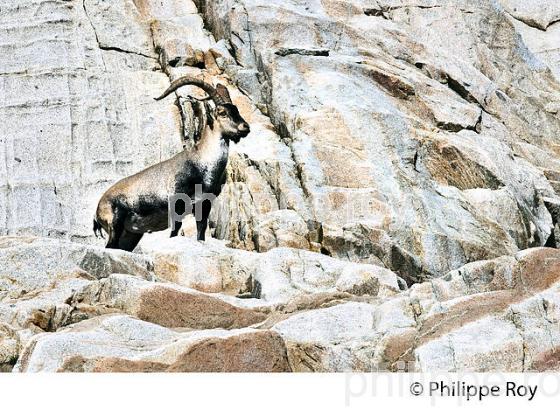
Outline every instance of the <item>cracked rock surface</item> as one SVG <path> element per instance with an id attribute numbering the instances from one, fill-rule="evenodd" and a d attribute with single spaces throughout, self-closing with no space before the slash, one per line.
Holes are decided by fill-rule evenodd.
<path id="1" fill-rule="evenodd" d="M 0 337 L 0 371 L 507 371 L 558 370 L 559 364 L 560 194 L 560 4 L 553 0 L 324 0 L 320 1 L 204 0 L 0 0 L 0 167 Z M 211 214 L 210 241 L 195 242 L 191 220 L 184 224 L 184 237 L 168 239 L 166 232 L 145 236 L 135 253 L 105 250 L 91 232 L 91 219 L 100 196 L 112 183 L 193 145 L 197 128 L 196 105 L 187 96 L 202 94 L 188 86 L 160 102 L 152 100 L 181 75 L 203 76 L 208 82 L 226 84 L 243 117 L 251 124 L 251 134 L 231 149 L 227 183 Z"/>

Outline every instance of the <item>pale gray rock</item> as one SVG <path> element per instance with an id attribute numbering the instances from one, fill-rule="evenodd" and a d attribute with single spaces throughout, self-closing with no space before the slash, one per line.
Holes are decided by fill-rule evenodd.
<path id="1" fill-rule="evenodd" d="M 255 102 L 262 105 L 290 149 L 312 218 L 303 217 L 321 230 L 320 247 L 335 256 L 382 265 L 398 272 L 411 283 L 442 274 L 471 261 L 507 255 L 530 246 L 546 244 L 554 223 L 541 198 L 555 194 L 552 175 L 559 165 L 556 156 L 560 123 L 551 111 L 558 101 L 558 84 L 544 63 L 531 53 L 510 21 L 510 14 L 496 2 L 406 1 L 378 1 L 374 5 L 357 2 L 268 2 L 223 0 L 203 3 L 205 18 L 217 39 L 225 38 L 232 44 L 238 62 L 247 70 L 258 70 L 260 87 L 245 87 Z M 511 199 L 488 200 L 484 206 L 469 205 L 468 191 L 475 189 L 504 190 Z M 490 36 L 479 37 L 479 33 L 499 29 L 500 51 Z M 508 227 L 495 217 L 505 209 L 513 216 Z M 240 70 L 229 70 L 235 79 Z M 478 30 L 463 30 L 465 24 Z M 555 20 L 549 12 L 544 19 Z"/>
<path id="2" fill-rule="evenodd" d="M 258 235 L 257 240 L 257 249 L 262 253 L 277 247 L 289 247 L 293 248 L 306 249 L 311 247 L 308 237 L 309 228 L 305 222 L 296 211 L 284 209 L 270 212 L 263 216 L 259 221 L 257 228 Z"/>
<path id="3" fill-rule="evenodd" d="M 12 328 L 6 324 L 0 323 L 0 372 L 10 371 L 12 366 L 14 365 L 19 355 L 20 345 L 19 338 L 16 331 Z"/>
<path id="4" fill-rule="evenodd" d="M 234 148 L 228 173 L 231 177 L 212 215 L 215 236 L 247 250 L 266 251 L 277 245 L 314 250 L 358 262 L 375 263 L 398 272 L 411 284 L 441 274 L 471 261 L 496 257 L 535 245 L 545 245 L 555 224 L 541 198 L 556 198 L 560 163 L 555 157 L 558 131 L 556 81 L 550 75 L 537 50 L 517 32 L 523 15 L 530 15 L 553 31 L 556 12 L 552 2 L 542 9 L 481 0 L 456 6 L 444 1 L 418 3 L 379 1 L 374 4 L 328 2 L 308 4 L 307 9 L 298 3 L 202 2 L 202 19 L 192 2 L 121 1 L 109 4 L 88 0 L 81 6 L 48 3 L 38 14 L 59 16 L 58 23 L 75 27 L 79 35 L 63 44 L 73 59 L 52 59 L 48 39 L 54 30 L 44 29 L 41 52 L 29 53 L 6 63 L 5 74 L 22 71 L 13 65 L 25 60 L 26 76 L 8 75 L 2 85 L 9 101 L 4 112 L 19 122 L 30 98 L 53 101 L 53 90 L 61 90 L 64 78 L 41 72 L 77 70 L 78 75 L 64 101 L 82 94 L 84 73 L 92 73 L 92 100 L 107 100 L 107 108 L 92 108 L 81 116 L 48 106 L 46 125 L 55 116 L 60 123 L 92 121 L 91 127 L 73 127 L 66 141 L 56 129 L 57 141 L 39 154 L 20 144 L 9 128 L 3 149 L 14 162 L 6 164 L 5 205 L 0 212 L 7 233 L 38 233 L 91 241 L 90 219 L 99 195 L 113 181 L 180 150 L 185 131 L 171 98 L 157 104 L 151 99 L 165 88 L 167 74 L 175 78 L 181 65 L 202 66 L 216 81 L 229 81 L 218 73 L 224 69 L 251 99 L 231 87 L 234 100 L 253 127 L 251 136 Z M 489 42 L 481 53 L 458 52 L 478 43 L 477 32 L 457 30 L 463 23 L 485 30 L 497 29 L 515 64 Z M 18 41 L 28 34 L 17 23 L 39 6 L 30 3 L 21 9 L 4 8 L 14 53 L 24 52 Z M 485 199 L 485 206 L 470 205 L 469 190 L 505 191 L 498 200 Z M 37 190 L 36 171 L 55 179 Z M 71 153 L 74 166 L 55 160 L 61 151 Z M 506 222 L 495 218 L 506 209 L 515 216 Z M 37 131 L 44 143 L 52 138 L 42 128 Z M 163 68 L 157 60 L 156 49 L 165 55 Z M 19 206 L 26 197 L 33 207 Z M 182 103 L 183 120 L 189 106 Z M 441 26 L 441 21 L 460 23 Z M 52 65 L 66 60 L 65 67 Z M 30 209 L 40 209 L 41 218 Z"/>
<path id="5" fill-rule="evenodd" d="M 555 284 L 551 288 L 517 304 L 511 306 L 505 317 L 515 325 L 523 341 L 523 352 L 522 371 L 549 371 L 558 370 L 559 366 L 557 356 L 560 345 L 560 310 L 559 285 Z"/>
<path id="6" fill-rule="evenodd" d="M 244 307 L 240 299 L 219 295 L 215 296 L 196 291 L 191 289 L 169 284 L 154 283 L 130 275 L 114 274 L 105 279 L 92 283 L 78 292 L 74 292 L 69 302 L 77 311 L 72 313 L 81 319 L 106 313 L 124 312 L 149 322 L 172 328 L 208 329 L 217 328 L 239 328 L 251 326 L 266 319 L 266 313 Z"/>
<path id="7" fill-rule="evenodd" d="M 118 250 L 105 250 L 97 247 L 50 239 L 31 237 L 0 237 L 0 302 L 6 299 L 17 299 L 33 293 L 55 288 L 57 283 L 69 279 L 100 279 L 108 276 L 113 273 L 120 273 L 138 276 L 148 279 L 153 278 L 153 264 L 150 258 Z"/>
<path id="8" fill-rule="evenodd" d="M 245 251 L 236 251 L 228 248 L 222 243 L 215 240 L 208 240 L 203 244 L 192 238 L 182 237 L 166 238 L 161 235 L 150 235 L 141 242 L 139 251 L 153 259 L 155 275 L 166 281 L 205 292 L 214 293 L 222 292 L 228 294 L 237 295 L 249 291 L 247 284 L 250 280 L 256 255 Z"/>
<path id="9" fill-rule="evenodd" d="M 375 331 L 374 307 L 368 304 L 356 303 L 352 302 L 330 308 L 315 310 L 294 316 L 272 327 L 286 340 L 291 367 L 296 371 L 349 371 L 361 369 L 364 371 L 371 366 L 367 359 L 369 351 L 375 346 L 375 342 L 378 335 Z"/>
<path id="10" fill-rule="evenodd" d="M 101 0 L 83 0 L 83 9 L 94 31 L 97 43 L 101 50 L 105 49 L 126 52 L 154 58 L 156 57 L 149 26 L 142 24 L 142 16 L 133 0 L 124 0 L 113 2 L 108 2 Z"/>
<path id="11" fill-rule="evenodd" d="M 0 369 L 7 369 L 14 364 L 14 358 L 18 356 L 21 348 L 33 335 L 45 332 L 52 332 L 84 318 L 76 315 L 76 310 L 71 301 L 75 294 L 89 287 L 99 279 L 108 277 L 114 273 L 140 278 L 147 282 L 155 279 L 151 258 L 116 250 L 105 250 L 97 247 L 44 238 L 26 237 L 0 237 Z M 14 354 L 14 346 L 18 347 Z"/>
<path id="12" fill-rule="evenodd" d="M 154 1 L 152 0 L 134 0 L 134 4 L 138 9 L 144 19 L 151 18 L 159 20 L 167 20 L 180 17 L 184 17 L 199 13 L 193 1 L 177 0 Z"/>
<path id="13" fill-rule="evenodd" d="M 231 331 L 217 330 L 207 330 L 189 333 L 181 333 L 127 316 L 117 315 L 106 315 L 77 324 L 57 333 L 38 335 L 31 339 L 15 367 L 16 372 L 95 371 L 101 372 L 116 371 L 159 371 L 220 371 L 243 372 L 289 371 L 284 343 L 275 332 L 244 329 Z"/>
<path id="14" fill-rule="evenodd" d="M 254 253 L 226 247 L 224 243 L 214 240 L 208 241 L 202 244 L 192 238 L 180 237 L 165 239 L 155 236 L 143 242 L 140 251 L 154 260 L 154 273 L 158 278 L 205 292 L 220 292 L 232 295 L 254 292 L 256 286 L 260 287 L 259 298 L 270 304 L 286 304 L 295 298 L 314 294 L 344 292 L 355 295 L 390 296 L 399 292 L 399 280 L 393 272 L 379 266 L 347 262 L 313 252 L 289 248 L 276 248 L 264 253 Z"/>
<path id="15" fill-rule="evenodd" d="M 0 320 L 4 329 L 0 344 L 4 368 L 9 370 L 19 356 L 17 371 L 185 371 L 219 369 L 256 369 L 219 356 L 216 363 L 214 350 L 183 362 L 183 354 L 195 339 L 209 349 L 217 339 L 226 338 L 224 349 L 233 349 L 232 357 L 242 354 L 244 343 L 265 344 L 267 353 L 279 359 L 272 362 L 258 361 L 258 369 L 278 369 L 300 371 L 378 371 L 383 370 L 468 371 L 556 369 L 560 335 L 557 331 L 560 257 L 557 249 L 536 248 L 492 260 L 474 262 L 448 274 L 399 292 L 397 275 L 378 266 L 352 263 L 307 251 L 279 247 L 264 254 L 226 248 L 223 243 L 212 241 L 202 244 L 188 238 L 178 237 L 159 241 L 143 251 L 153 256 L 130 255 L 135 258 L 154 259 L 154 275 L 165 274 L 157 265 L 167 258 L 174 263 L 190 252 L 200 259 L 189 258 L 191 288 L 205 284 L 196 273 L 212 269 L 210 276 L 227 284 L 242 264 L 247 270 L 246 294 L 258 281 L 260 294 L 245 300 L 226 295 L 227 289 L 204 293 L 171 283 L 156 283 L 148 276 L 115 273 L 105 277 L 105 264 L 93 264 L 88 277 L 59 274 L 60 282 L 45 282 L 44 286 L 24 297 L 6 298 L 0 304 Z M 138 318 L 105 319 L 123 312 Z M 57 241 L 37 240 L 50 250 Z M 167 333 L 164 328 L 182 328 L 180 332 Z M 122 251 L 99 251 L 109 257 Z M 257 327 L 264 336 L 253 336 Z M 139 339 L 134 332 L 145 335 Z M 236 341 L 239 336 L 247 342 Z"/>
<path id="16" fill-rule="evenodd" d="M 378 266 L 352 263 L 312 252 L 288 248 L 277 248 L 265 253 L 255 253 L 225 247 L 224 243 L 214 240 L 203 243 L 184 237 L 162 239 L 160 235 L 152 235 L 143 245 L 137 254 L 50 239 L 27 237 L 4 237 L 0 242 L 0 259 L 3 263 L 0 272 L 0 323 L 7 329 L 2 336 L 2 368 L 9 370 L 25 345 L 33 349 L 34 338 L 41 334 L 64 331 L 76 323 L 107 314 L 126 313 L 142 320 L 170 328 L 195 329 L 229 329 L 259 327 L 266 329 L 285 317 L 302 310 L 340 303 L 352 295 L 370 298 L 387 298 L 399 292 L 398 278 L 394 273 Z M 253 296 L 247 299 L 238 299 L 236 295 Z"/>
<path id="17" fill-rule="evenodd" d="M 527 1 L 521 0 L 499 0 L 499 2 L 507 12 L 517 19 L 532 27 L 545 31 L 553 24 L 560 21 L 560 6 L 557 1 L 551 0 L 531 0 Z"/>
<path id="18" fill-rule="evenodd" d="M 80 279 L 70 279 L 66 280 L 62 280 L 56 283 L 56 288 L 37 291 L 25 295 L 19 298 L 7 298 L 0 302 L 0 322 L 8 324 L 18 329 L 29 329 L 34 333 L 38 333 L 44 331 L 55 331 L 64 326 L 74 322 L 73 314 L 74 310 L 69 302 L 75 293 L 80 291 L 85 288 L 90 284 L 90 280 Z"/>
<path id="19" fill-rule="evenodd" d="M 525 227 L 523 214 L 517 206 L 514 194 L 503 188 L 496 190 L 476 188 L 474 189 L 464 190 L 463 194 L 470 205 L 478 211 L 489 220 L 489 224 L 497 224 L 505 229 L 510 241 L 514 242 L 519 249 L 525 248 L 529 238 L 534 232 Z"/>
<path id="20" fill-rule="evenodd" d="M 315 343 L 339 343 L 344 340 L 371 336 L 371 331 L 374 325 L 374 315 L 375 309 L 373 305 L 350 302 L 338 306 L 300 314 L 293 316 L 277 325 L 273 328 L 278 331 L 287 339 L 293 341 Z"/>
<path id="21" fill-rule="evenodd" d="M 345 262 L 330 257 L 307 251 L 297 251 L 287 248 L 278 248 L 264 254 L 260 259 L 257 270 L 254 275 L 255 279 L 261 283 L 263 299 L 271 301 L 285 302 L 297 295 L 308 293 L 341 291 L 359 295 L 368 294 L 372 296 L 387 296 L 396 294 L 399 290 L 398 280 L 394 273 L 378 266 Z"/>
<path id="22" fill-rule="evenodd" d="M 149 25 L 144 22 L 133 1 L 101 2 L 96 0 L 55 2 L 54 1 L 2 2 L 0 22 L 2 55 L 10 55 L 0 63 L 0 93 L 4 96 L 0 105 L 0 149 L 2 160 L 0 167 L 0 234 L 33 234 L 93 242 L 91 223 L 99 196 L 111 183 L 177 152 L 181 146 L 180 115 L 171 100 L 156 103 L 153 99 L 170 83 L 156 60 Z"/>
<path id="23" fill-rule="evenodd" d="M 530 26 L 521 21 L 513 19 L 513 24 L 521 35 L 524 42 L 530 51 L 551 69 L 557 79 L 560 79 L 560 52 L 558 49 L 558 44 L 560 40 L 560 24 L 558 24 L 560 17 L 556 24 L 551 25 L 544 30 Z M 551 104 L 545 106 L 546 111 L 554 114 L 559 111 L 557 102 L 551 102 Z"/>
<path id="24" fill-rule="evenodd" d="M 204 57 L 214 40 L 204 31 L 204 24 L 201 17 L 197 14 L 193 14 L 182 17 L 161 21 L 157 21 L 152 24 L 154 42 L 156 46 L 165 51 L 168 64 L 174 67 L 185 65 L 192 66 L 200 65 L 204 66 Z"/>
<path id="25" fill-rule="evenodd" d="M 523 340 L 512 323 L 495 318 L 488 318 L 467 325 L 456 331 L 450 333 L 426 344 L 416 349 L 416 358 L 419 371 L 429 372 L 434 371 L 459 372 L 486 372 L 490 371 L 505 372 L 518 372 L 524 369 L 522 367 L 524 351 Z"/>
<path id="26" fill-rule="evenodd" d="M 225 39 L 221 39 L 221 40 L 215 43 L 210 50 L 214 56 L 216 60 L 216 62 L 220 69 L 224 70 L 231 65 L 235 65 L 235 60 L 231 53 L 231 45 Z"/>
<path id="27" fill-rule="evenodd" d="M 400 298 L 378 306 L 364 303 L 350 302 L 336 306 L 297 314 L 281 322 L 273 327 L 286 341 L 291 368 L 297 371 L 329 372 L 372 371 L 387 370 L 378 352 L 383 335 L 394 329 L 401 329 L 414 326 L 415 322 L 407 300 Z"/>
<path id="28" fill-rule="evenodd" d="M 558 251 L 541 248 L 517 253 L 514 257 L 502 257 L 494 260 L 474 262 L 441 278 L 413 286 L 410 290 L 386 299 L 379 298 L 366 302 L 349 302 L 326 308 L 297 313 L 273 326 L 286 341 L 291 368 L 297 371 L 446 371 L 465 371 L 486 372 L 496 370 L 508 372 L 534 370 L 557 369 L 557 352 L 559 347 L 558 320 L 558 286 L 560 262 Z"/>

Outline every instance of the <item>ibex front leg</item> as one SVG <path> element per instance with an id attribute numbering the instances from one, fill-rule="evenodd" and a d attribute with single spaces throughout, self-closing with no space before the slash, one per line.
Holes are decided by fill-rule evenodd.
<path id="1" fill-rule="evenodd" d="M 209 215 L 212 207 L 212 202 L 208 199 L 198 202 L 195 206 L 194 215 L 196 220 L 197 232 L 197 240 L 201 241 L 205 241 L 205 233 L 207 228 Z"/>
<path id="2" fill-rule="evenodd" d="M 177 237 L 179 231 L 182 226 L 182 221 L 186 214 L 190 214 L 192 209 L 191 200 L 187 195 L 183 194 L 175 194 L 170 197 L 169 202 L 169 222 L 171 230 L 170 238 Z"/>

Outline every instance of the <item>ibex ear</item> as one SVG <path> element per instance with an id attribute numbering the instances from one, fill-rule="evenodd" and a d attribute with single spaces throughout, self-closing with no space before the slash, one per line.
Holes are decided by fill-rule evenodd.
<path id="1" fill-rule="evenodd" d="M 216 88 L 216 92 L 218 95 L 224 102 L 225 103 L 231 104 L 232 103 L 228 90 L 225 86 L 221 84 L 217 84 Z"/>

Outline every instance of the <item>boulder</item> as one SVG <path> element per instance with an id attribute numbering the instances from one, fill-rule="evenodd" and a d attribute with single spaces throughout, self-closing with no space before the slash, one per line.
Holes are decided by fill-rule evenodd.
<path id="1" fill-rule="evenodd" d="M 211 240 L 202 244 L 191 238 L 181 237 L 164 239 L 155 237 L 149 238 L 142 243 L 140 251 L 154 259 L 154 273 L 158 278 L 205 292 L 220 292 L 233 295 L 255 292 L 256 287 L 260 288 L 258 297 L 266 302 L 274 304 L 285 304 L 297 297 L 322 292 L 344 292 L 355 295 L 388 296 L 399 292 L 399 279 L 393 272 L 378 266 L 348 262 L 313 252 L 289 248 L 276 248 L 264 253 L 255 253 L 229 248 L 222 242 Z"/>
<path id="2" fill-rule="evenodd" d="M 118 250 L 105 250 L 94 246 L 82 245 L 66 241 L 59 241 L 50 239 L 33 237 L 0 237 L 0 301 L 6 299 L 16 299 L 35 292 L 53 288 L 60 282 L 67 279 L 83 279 L 87 280 L 100 279 L 108 276 L 113 273 L 122 273 L 149 279 L 154 278 L 153 265 L 151 258 Z"/>
<path id="3" fill-rule="evenodd" d="M 504 257 L 488 261 L 472 263 L 439 279 L 414 286 L 409 290 L 387 300 L 370 300 L 366 302 L 348 302 L 331 307 L 298 313 L 274 325 L 274 329 L 286 340 L 291 367 L 297 371 L 431 371 L 460 371 L 479 372 L 496 371 L 513 372 L 533 370 L 556 369 L 560 336 L 558 332 L 558 294 L 560 275 L 560 251 L 543 248 L 520 252 L 513 257 Z"/>
<path id="4" fill-rule="evenodd" d="M 247 327 L 262 321 L 266 318 L 266 314 L 240 306 L 239 299 L 223 296 L 214 296 L 179 286 L 151 282 L 128 275 L 115 274 L 105 279 L 97 281 L 75 293 L 69 303 L 78 310 L 72 314 L 79 316 L 98 315 L 103 312 L 118 311 L 127 313 L 145 321 L 172 328 L 208 329 L 219 328 L 227 329 Z"/>
<path id="5" fill-rule="evenodd" d="M 100 279 L 109 277 L 115 273 L 148 281 L 155 279 L 151 258 L 116 250 L 106 250 L 93 246 L 52 239 L 32 237 L 0 237 L 0 369 L 7 369 L 14 364 L 20 350 L 32 335 L 44 332 L 53 332 L 80 319 L 70 302 L 75 294 L 91 286 Z"/>
<path id="6" fill-rule="evenodd" d="M 59 371 L 86 372 L 165 372 L 278 372 L 290 370 L 283 341 L 275 332 L 267 330 L 238 330 L 234 331 L 210 330 L 182 333 L 123 315 L 106 315 L 85 321 L 56 333 L 38 335 L 31 339 L 16 365 L 14 370 L 20 372 L 54 372 Z"/>

